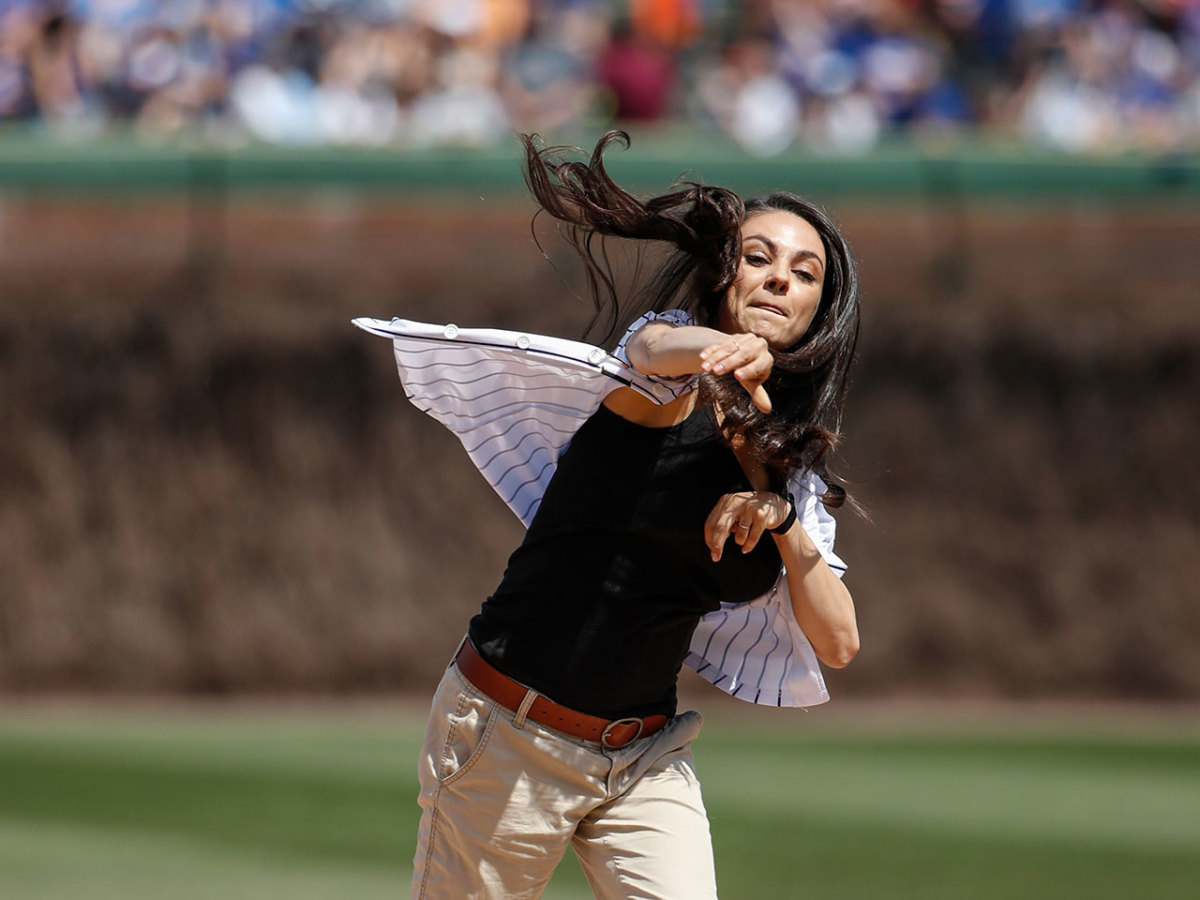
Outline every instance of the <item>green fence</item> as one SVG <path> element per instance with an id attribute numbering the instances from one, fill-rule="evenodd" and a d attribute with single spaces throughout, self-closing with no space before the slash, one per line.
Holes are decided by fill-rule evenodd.
<path id="1" fill-rule="evenodd" d="M 906 143 L 885 147 L 864 157 L 832 158 L 797 150 L 768 158 L 753 157 L 724 139 L 701 133 L 638 136 L 629 150 L 611 153 L 611 170 L 621 181 L 638 189 L 660 189 L 682 176 L 751 193 L 792 185 L 813 196 L 958 195 L 1029 197 L 1082 195 L 1121 198 L 1200 198 L 1200 159 L 1195 156 L 1083 158 L 977 142 L 926 147 Z M 521 192 L 517 141 L 487 148 L 369 149 L 242 147 L 224 150 L 209 146 L 150 146 L 120 137 L 85 143 L 64 143 L 19 133 L 0 136 L 0 189 L 45 190 L 112 189 L 194 189 L 287 188 L 327 186 L 369 190 Z"/>

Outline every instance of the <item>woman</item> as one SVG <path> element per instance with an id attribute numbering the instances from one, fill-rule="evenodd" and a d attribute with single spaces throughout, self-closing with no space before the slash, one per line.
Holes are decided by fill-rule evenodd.
<path id="1" fill-rule="evenodd" d="M 848 663 L 859 647 L 853 604 L 840 579 L 826 506 L 839 506 L 845 493 L 816 477 L 836 442 L 846 379 L 858 332 L 857 286 L 852 259 L 836 228 L 816 207 L 788 193 L 742 203 L 730 190 L 692 185 L 643 202 L 616 186 L 604 169 L 603 153 L 624 134 L 606 134 L 587 163 L 564 161 L 526 138 L 526 177 L 541 208 L 559 220 L 586 264 L 597 309 L 614 323 L 642 311 L 611 358 L 596 348 L 522 335 L 503 347 L 503 333 L 364 322 L 363 326 L 395 338 L 402 377 L 413 401 L 459 431 L 474 460 L 529 526 L 495 593 L 483 605 L 437 691 L 420 763 L 422 815 L 413 886 L 414 898 L 532 898 L 540 895 L 568 844 L 572 844 L 597 897 L 705 898 L 717 896 L 709 831 L 689 748 L 701 725 L 696 712 L 676 713 L 675 679 L 685 660 L 727 691 L 761 703 L 805 705 L 827 699 L 815 660 L 837 668 Z M 622 298 L 599 240 L 609 235 L 669 247 L 649 287 Z M 565 385 L 562 396 L 517 402 L 589 365 L 602 376 Z M 471 373 L 428 342 L 437 339 L 473 356 Z M 555 442 L 548 463 L 521 445 L 553 432 Z M 551 418 L 574 402 L 583 421 L 560 428 Z M 507 490 L 506 481 L 521 465 L 532 473 Z M 518 463 L 497 462 L 497 441 Z M 497 427 L 495 410 L 515 408 Z"/>

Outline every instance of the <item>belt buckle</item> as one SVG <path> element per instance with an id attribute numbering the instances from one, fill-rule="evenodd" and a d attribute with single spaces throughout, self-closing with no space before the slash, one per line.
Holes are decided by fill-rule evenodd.
<path id="1" fill-rule="evenodd" d="M 609 722 L 601 733 L 600 742 L 603 747 L 611 749 L 618 749 L 630 743 L 640 737 L 644 728 L 644 722 L 642 718 L 636 717 L 628 717 Z M 610 742 L 610 731 L 616 727 L 629 725 L 637 725 L 637 732 L 627 740 L 619 744 L 614 744 Z"/>

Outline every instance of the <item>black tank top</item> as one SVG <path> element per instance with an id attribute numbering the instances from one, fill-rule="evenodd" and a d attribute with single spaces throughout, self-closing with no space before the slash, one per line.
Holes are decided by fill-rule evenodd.
<path id="1" fill-rule="evenodd" d="M 766 535 L 752 553 L 745 554 L 730 540 L 719 563 L 714 563 L 704 539 L 704 522 L 721 495 L 751 489 L 739 462 L 718 433 L 710 409 L 699 408 L 680 424 L 662 429 L 639 426 L 602 407 L 580 428 L 562 458 L 523 542 L 511 556 L 501 583 L 471 622 L 468 634 L 481 654 L 503 672 L 564 705 L 594 715 L 613 718 L 675 712 L 677 678 L 699 617 L 725 602 L 747 602 L 769 591 L 782 564 L 773 540 Z"/>

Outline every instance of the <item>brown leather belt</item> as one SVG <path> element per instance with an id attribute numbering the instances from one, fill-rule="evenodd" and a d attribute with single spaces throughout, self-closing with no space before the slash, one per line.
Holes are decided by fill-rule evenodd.
<path id="1" fill-rule="evenodd" d="M 667 721 L 667 716 L 659 714 L 641 718 L 633 717 L 611 720 L 585 714 L 560 705 L 538 693 L 526 713 L 528 719 L 569 735 L 597 742 L 607 748 L 615 749 L 623 747 L 638 738 L 650 735 L 662 729 Z M 500 672 L 480 656 L 468 639 L 464 641 L 455 659 L 458 669 L 473 685 L 497 703 L 514 712 L 518 710 L 529 692 L 528 688 Z"/>

